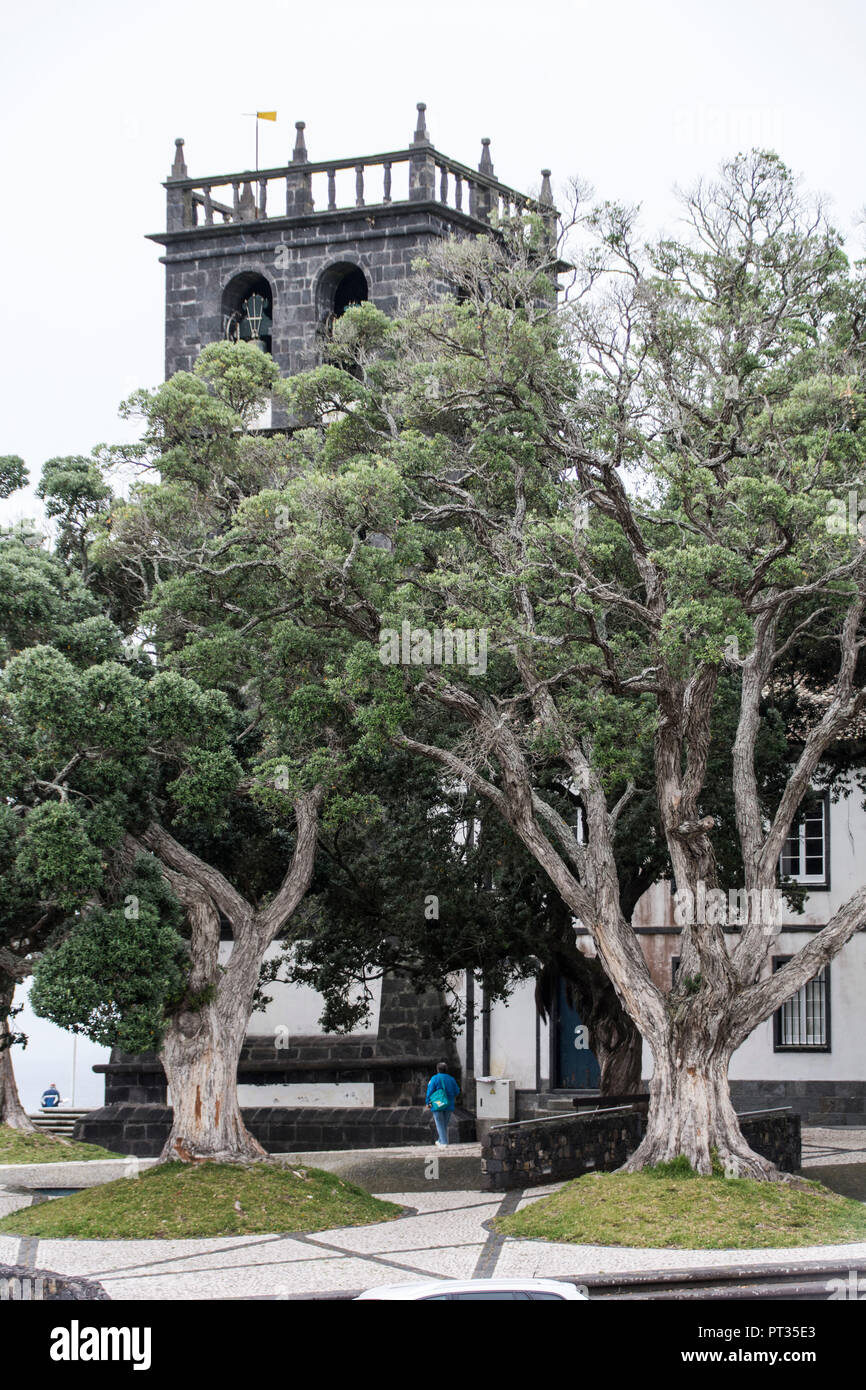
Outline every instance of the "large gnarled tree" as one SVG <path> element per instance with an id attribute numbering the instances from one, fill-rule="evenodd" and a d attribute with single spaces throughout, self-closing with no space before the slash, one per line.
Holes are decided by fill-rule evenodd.
<path id="1" fill-rule="evenodd" d="M 715 1153 L 728 1170 L 763 1179 L 779 1174 L 745 1142 L 729 1097 L 728 1061 L 753 1030 L 833 958 L 866 919 L 863 888 L 775 974 L 768 959 L 779 920 L 761 907 L 777 893 L 779 857 L 795 814 L 829 753 L 849 734 L 861 711 L 866 555 L 861 538 L 828 525 L 833 506 L 863 479 L 862 284 L 849 270 L 836 236 L 774 155 L 740 156 L 684 203 L 692 231 L 681 240 L 639 245 L 632 213 L 606 206 L 584 220 L 572 296 L 556 309 L 543 292 L 553 264 L 539 232 L 446 246 L 431 255 L 430 288 L 403 324 L 391 328 L 369 308 L 349 313 L 341 338 L 353 372 L 325 366 L 294 383 L 294 405 L 323 422 L 305 436 L 307 467 L 276 499 L 289 517 L 283 542 L 258 561 L 263 589 L 306 594 L 308 623 L 338 623 L 355 641 L 342 692 L 357 717 L 482 795 L 499 811 L 591 934 L 601 962 L 654 1058 L 649 1125 L 631 1168 L 683 1154 L 705 1174 Z M 615 845 L 632 793 L 637 750 L 652 742 L 655 799 L 677 892 L 696 901 L 719 884 L 713 794 L 707 773 L 721 678 L 733 680 L 739 696 L 730 782 L 740 849 L 739 879 L 721 885 L 747 891 L 753 909 L 732 934 L 712 915 L 683 924 L 680 971 L 670 993 L 653 980 L 623 907 Z M 818 641 L 826 655 L 820 701 L 803 703 L 781 795 L 767 805 L 757 774 L 758 746 L 779 663 Z M 448 625 L 489 630 L 490 668 L 484 674 L 435 664 L 424 634 Z M 588 828 L 584 845 L 540 789 L 552 766 L 563 770 L 581 794 Z M 229 556 L 238 565 L 262 546 L 261 514 L 241 506 Z M 409 621 L 417 664 L 381 666 L 379 637 Z M 425 735 L 425 708 L 444 714 L 448 732 L 432 740 Z M 436 298 L 443 281 L 460 289 L 450 303 Z"/>

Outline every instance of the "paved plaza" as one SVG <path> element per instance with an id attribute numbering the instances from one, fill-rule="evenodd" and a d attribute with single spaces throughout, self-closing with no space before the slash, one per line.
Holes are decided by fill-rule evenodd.
<path id="1" fill-rule="evenodd" d="M 306 1294 L 349 1292 L 382 1284 L 437 1277 L 583 1276 L 597 1274 L 761 1264 L 793 1255 L 798 1262 L 866 1257 L 866 1243 L 798 1248 L 794 1253 L 782 1250 L 688 1251 L 558 1244 L 498 1237 L 486 1226 L 495 1215 L 518 1209 L 556 1189 L 557 1185 L 528 1191 L 490 1194 L 477 1191 L 390 1191 L 380 1194 L 410 1209 L 405 1217 L 393 1222 L 300 1235 L 268 1235 L 208 1239 L 119 1241 L 41 1239 L 0 1236 L 0 1261 L 98 1280 L 113 1299 L 283 1299 Z M 866 1129 L 804 1130 L 804 1168 L 841 1164 L 866 1164 Z M 0 1191 L 0 1212 L 31 1204 L 32 1196 L 11 1194 Z M 334 1167 L 345 1171 L 349 1156 L 332 1155 Z M 426 1162 L 427 1150 L 417 1150 L 417 1162 Z"/>

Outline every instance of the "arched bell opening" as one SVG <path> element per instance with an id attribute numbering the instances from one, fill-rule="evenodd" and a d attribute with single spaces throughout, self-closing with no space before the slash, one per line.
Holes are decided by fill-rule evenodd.
<path id="1" fill-rule="evenodd" d="M 366 275 L 359 265 L 349 262 L 341 262 L 328 267 L 320 278 L 317 289 L 317 310 L 320 334 L 325 338 L 330 336 L 335 321 L 343 315 L 349 307 L 365 302 L 369 299 L 369 287 Z"/>
<path id="2" fill-rule="evenodd" d="M 265 277 L 252 271 L 234 277 L 225 288 L 222 299 L 223 336 L 230 341 L 243 341 L 252 343 L 270 354 L 272 345 L 273 309 L 273 296 L 271 287 Z"/>

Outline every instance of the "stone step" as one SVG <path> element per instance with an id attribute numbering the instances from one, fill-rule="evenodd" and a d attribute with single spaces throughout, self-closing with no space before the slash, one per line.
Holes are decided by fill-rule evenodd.
<path id="1" fill-rule="evenodd" d="M 29 1118 L 37 1130 L 60 1137 L 71 1138 L 76 1124 L 90 1113 L 88 1109 L 73 1110 L 69 1109 L 54 1111 L 41 1111 L 29 1114 Z"/>

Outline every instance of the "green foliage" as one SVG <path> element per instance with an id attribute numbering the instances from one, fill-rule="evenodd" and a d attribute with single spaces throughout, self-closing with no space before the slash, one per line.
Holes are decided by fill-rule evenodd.
<path id="1" fill-rule="evenodd" d="M 48 802 L 34 808 L 28 816 L 15 862 L 15 866 L 25 885 L 30 886 L 38 897 L 54 901 L 63 910 L 68 912 L 80 906 L 99 884 L 103 874 L 99 850 L 90 843 L 85 826 L 76 808 L 66 802 Z"/>
<path id="2" fill-rule="evenodd" d="M 223 401 L 247 424 L 252 421 L 272 394 L 279 379 L 279 369 L 271 356 L 249 343 L 223 341 L 211 344 L 202 351 L 195 365 L 195 376 L 205 382 L 217 398 Z"/>
<path id="3" fill-rule="evenodd" d="M 242 768 L 229 749 L 217 750 L 200 748 L 187 750 L 186 767 L 179 777 L 167 784 L 166 790 L 173 797 L 183 821 L 198 821 L 217 827 L 225 824 L 228 815 L 227 804 L 242 777 Z"/>
<path id="4" fill-rule="evenodd" d="M 0 498 L 5 498 L 25 485 L 28 479 L 28 472 L 25 462 L 20 456 L 14 455 L 0 456 Z"/>
<path id="5" fill-rule="evenodd" d="M 14 534 L 4 534 L 0 540 L 0 656 L 4 659 L 30 645 L 51 642 L 61 650 L 71 650 L 86 639 L 79 635 L 84 624 L 86 633 L 93 631 L 89 624 L 106 622 L 99 613 L 100 606 L 76 573 L 72 573 L 58 558 L 28 544 Z M 100 627 L 106 643 L 110 642 L 110 629 Z"/>
<path id="6" fill-rule="evenodd" d="M 180 933 L 184 913 L 165 883 L 156 863 L 140 856 L 131 874 L 118 885 L 111 902 L 93 909 L 75 924 L 62 942 L 44 955 L 36 965 L 30 999 L 34 1012 L 73 1032 L 82 1033 L 95 1042 L 133 1053 L 158 1049 L 169 1009 L 183 994 L 186 972 L 186 949 Z"/>

